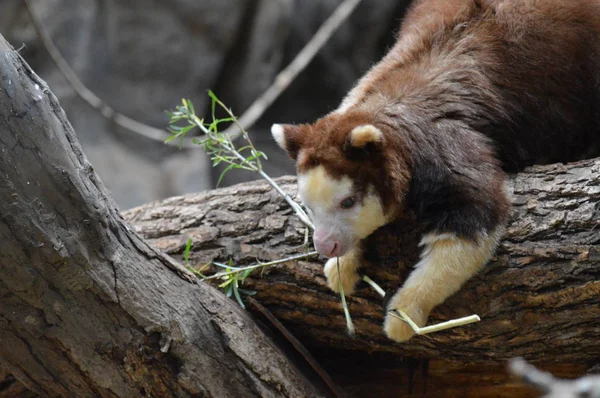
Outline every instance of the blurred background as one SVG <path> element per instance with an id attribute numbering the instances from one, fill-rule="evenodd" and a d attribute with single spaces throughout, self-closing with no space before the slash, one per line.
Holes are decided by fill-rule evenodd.
<path id="1" fill-rule="evenodd" d="M 165 111 L 174 108 L 184 98 L 192 99 L 197 113 L 208 115 L 210 102 L 206 93 L 209 88 L 239 116 L 273 81 L 276 74 L 290 62 L 342 0 L 30 0 L 35 12 L 54 43 L 85 85 L 116 111 L 156 128 L 166 129 L 168 121 Z M 122 210 L 163 198 L 213 188 L 220 172 L 213 169 L 201 149 L 180 149 L 146 138 L 117 126 L 79 98 L 52 61 L 38 37 L 22 0 L 1 0 L 0 5 L 0 32 L 49 85 L 65 110 L 90 161 Z M 293 123 L 310 122 L 336 108 L 353 83 L 372 65 L 380 59 L 392 43 L 409 0 L 363 0 L 308 66 L 250 130 L 255 145 L 269 156 L 264 168 L 273 177 L 294 173 L 294 165 L 270 138 L 271 123 Z M 235 170 L 227 175 L 220 186 L 258 178 L 256 175 Z"/>

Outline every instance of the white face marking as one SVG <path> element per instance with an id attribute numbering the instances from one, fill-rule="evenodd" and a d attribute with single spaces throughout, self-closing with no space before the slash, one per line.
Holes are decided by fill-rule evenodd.
<path id="1" fill-rule="evenodd" d="M 315 225 L 314 241 L 318 251 L 324 255 L 329 256 L 336 242 L 339 250 L 335 252 L 335 256 L 343 255 L 355 246 L 360 241 L 388 222 L 380 198 L 371 188 L 364 195 L 356 193 L 353 181 L 347 175 L 337 180 L 330 176 L 322 166 L 318 166 L 298 176 L 299 194 L 303 202 L 307 207 Z M 341 203 L 345 198 L 354 197 L 356 203 L 350 208 L 342 208 Z"/>

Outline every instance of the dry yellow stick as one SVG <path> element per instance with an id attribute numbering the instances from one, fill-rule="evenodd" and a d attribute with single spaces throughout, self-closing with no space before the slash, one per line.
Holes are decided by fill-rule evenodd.
<path id="1" fill-rule="evenodd" d="M 395 310 L 398 314 L 390 311 L 390 315 L 398 318 L 406 322 L 413 330 L 418 335 L 422 335 L 448 329 L 459 326 L 463 326 L 472 323 L 477 322 L 481 320 L 478 315 L 473 315 L 444 322 L 434 325 L 424 327 L 420 327 L 405 313 L 399 310 Z M 377 293 L 383 297 L 385 296 L 385 291 L 380 286 L 367 276 L 363 276 L 362 279 L 377 291 Z"/>

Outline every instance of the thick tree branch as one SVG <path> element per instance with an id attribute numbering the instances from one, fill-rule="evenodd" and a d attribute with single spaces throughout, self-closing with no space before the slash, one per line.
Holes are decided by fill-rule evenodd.
<path id="1" fill-rule="evenodd" d="M 107 396 L 300 397 L 321 395 L 248 315 L 206 283 L 197 284 L 194 277 L 169 257 L 149 246 L 123 222 L 114 204 L 83 154 L 74 133 L 56 99 L 13 49 L 0 37 L 0 298 L 0 366 L 14 375 L 30 389 L 44 396 Z"/>
<path id="2" fill-rule="evenodd" d="M 338 297 L 327 290 L 322 272 L 323 261 L 299 261 L 273 267 L 249 280 L 249 287 L 259 292 L 255 297 L 306 343 L 343 349 L 400 353 L 410 357 L 442 358 L 461 361 L 504 360 L 517 356 L 538 360 L 554 360 L 577 362 L 597 359 L 600 352 L 600 241 L 600 158 L 567 165 L 552 165 L 532 168 L 510 179 L 509 188 L 515 211 L 505 238 L 494 260 L 458 293 L 433 312 L 430 322 L 434 323 L 475 313 L 481 316 L 482 321 L 472 325 L 414 338 L 405 344 L 396 344 L 386 339 L 381 329 L 382 317 L 381 298 L 367 286 L 349 301 L 358 337 L 352 340 L 344 334 L 345 324 Z M 158 248 L 176 256 L 181 254 L 188 237 L 194 240 L 192 263 L 200 265 L 215 260 L 225 261 L 231 258 L 238 264 L 274 260 L 297 252 L 304 236 L 304 229 L 279 196 L 263 183 L 254 182 L 205 193 L 175 198 L 134 209 L 125 214 L 137 230 Z M 364 272 L 387 289 L 396 289 L 416 259 L 419 234 L 411 219 L 407 219 L 378 232 L 370 241 L 368 255 L 370 263 Z M 279 180 L 286 191 L 295 194 L 295 179 L 288 177 Z"/>

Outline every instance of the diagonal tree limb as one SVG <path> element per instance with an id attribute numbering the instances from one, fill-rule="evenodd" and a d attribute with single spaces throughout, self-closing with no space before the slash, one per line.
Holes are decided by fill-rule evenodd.
<path id="1" fill-rule="evenodd" d="M 246 130 L 250 129 L 273 103 L 289 86 L 296 78 L 308 65 L 336 31 L 348 18 L 359 4 L 361 0 L 343 0 L 324 23 L 320 27 L 311 39 L 302 49 L 285 69 L 278 73 L 270 87 L 254 101 L 244 113 L 238 118 L 239 124 Z M 233 140 L 237 139 L 242 133 L 236 124 L 232 124 L 225 133 L 230 135 Z"/>
<path id="2" fill-rule="evenodd" d="M 16 377 L 31 390 L 42 396 L 157 397 L 299 397 L 325 396 L 283 353 L 272 337 L 264 332 L 249 315 L 208 284 L 194 283 L 196 279 L 171 258 L 146 243 L 123 220 L 114 203 L 86 158 L 66 117 L 54 95 L 4 39 L 0 37 L 0 342 L 0 367 Z"/>
<path id="3" fill-rule="evenodd" d="M 312 60 L 340 26 L 351 14 L 361 0 L 343 0 L 330 16 L 320 27 L 315 34 L 286 68 L 279 73 L 270 87 L 260 96 L 250 106 L 239 119 L 240 125 L 246 130 L 250 129 L 279 96 L 284 92 L 300 73 Z M 62 74 L 78 96 L 93 109 L 120 127 L 154 141 L 164 142 L 170 136 L 166 131 L 149 126 L 116 111 L 92 91 L 86 87 L 62 55 L 46 31 L 40 19 L 34 11 L 30 0 L 23 0 L 25 4 L 35 30 L 44 47 Z M 178 139 L 167 143 L 184 148 L 198 148 L 197 144 L 193 143 L 191 139 L 187 139 L 182 142 Z M 226 131 L 234 141 L 242 134 L 238 126 L 234 123 Z"/>
<path id="4" fill-rule="evenodd" d="M 34 10 L 30 0 L 23 0 L 34 28 L 44 47 L 47 51 L 53 61 L 74 91 L 81 99 L 93 109 L 97 111 L 103 116 L 120 127 L 154 141 L 164 142 L 170 135 L 164 130 L 158 129 L 138 121 L 116 111 L 108 104 L 100 98 L 81 81 L 76 73 L 62 55 L 46 31 L 42 22 Z M 198 145 L 192 143 L 191 139 L 187 139 L 182 142 L 178 140 L 166 143 L 170 145 L 175 145 L 184 148 L 198 148 Z"/>

